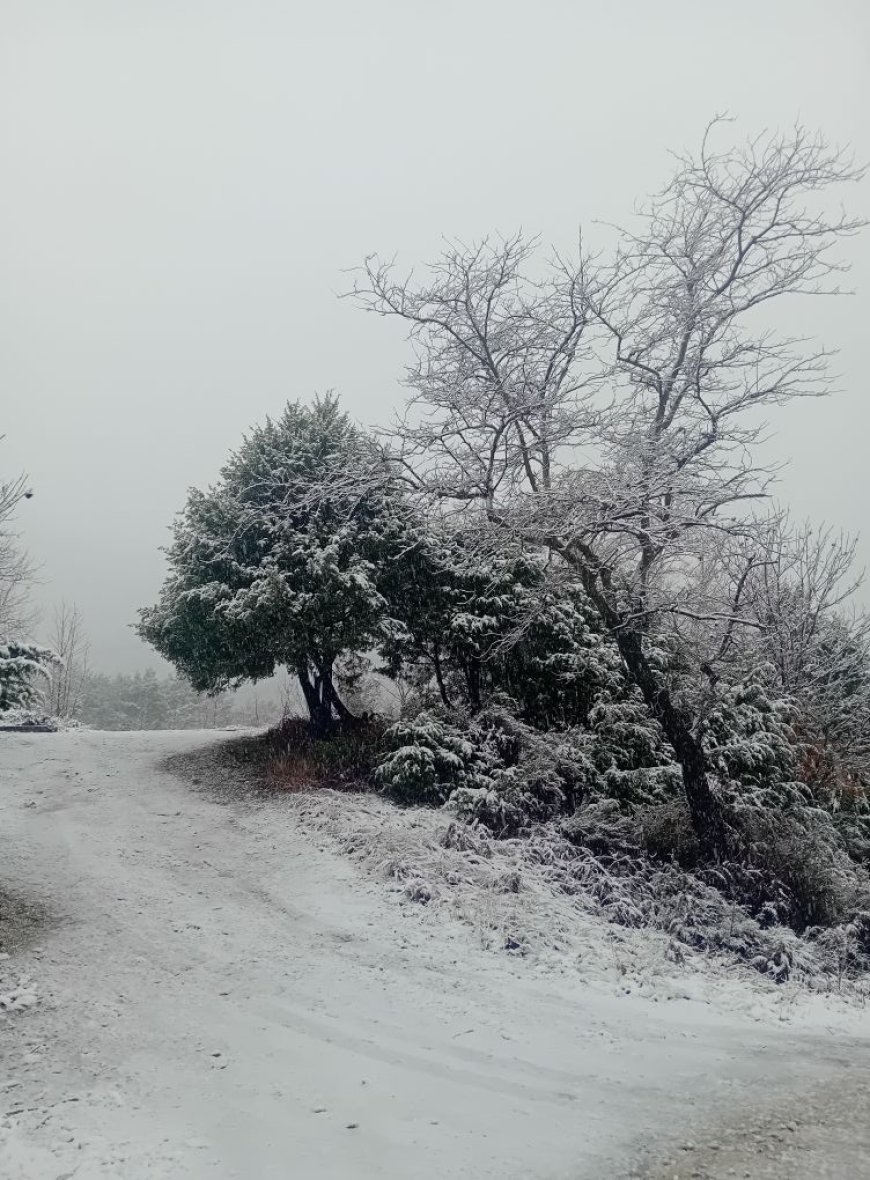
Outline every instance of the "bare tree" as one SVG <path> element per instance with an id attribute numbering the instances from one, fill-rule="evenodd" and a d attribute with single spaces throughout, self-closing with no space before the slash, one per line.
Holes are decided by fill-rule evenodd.
<path id="1" fill-rule="evenodd" d="M 412 277 L 397 281 L 392 266 L 370 257 L 351 294 L 368 310 L 406 320 L 415 349 L 415 362 L 406 370 L 406 383 L 412 392 L 397 435 L 401 447 L 394 458 L 416 486 L 422 485 L 445 501 L 478 502 L 494 515 L 505 497 L 524 488 L 536 493 L 551 490 L 558 454 L 583 441 L 591 421 L 591 374 L 582 372 L 584 335 L 592 312 L 587 292 L 588 279 L 582 263 L 575 271 L 554 264 L 534 280 L 526 273 L 537 244 L 519 236 L 467 246 L 451 243 L 432 269 L 428 283 L 415 285 Z"/>
<path id="2" fill-rule="evenodd" d="M 861 580 L 854 567 L 855 542 L 852 538 L 806 524 L 791 530 L 786 518 L 771 529 L 765 563 L 757 563 L 746 580 L 745 607 L 761 625 L 747 658 L 763 660 L 773 671 L 778 687 L 794 704 L 799 735 L 806 752 L 804 771 L 807 781 L 840 793 L 870 785 L 870 616 L 850 605 Z M 746 660 L 748 655 L 738 650 L 737 656 Z"/>
<path id="3" fill-rule="evenodd" d="M 64 602 L 55 610 L 51 642 L 51 647 L 59 659 L 59 663 L 53 675 L 48 696 L 48 702 L 51 714 L 58 717 L 69 718 L 76 716 L 89 672 L 89 643 L 84 630 L 82 615 L 76 604 L 69 605 Z"/>
<path id="4" fill-rule="evenodd" d="M 711 146 L 722 120 L 713 120 L 696 155 L 680 156 L 671 182 L 640 212 L 635 229 L 623 230 L 611 263 L 556 257 L 532 272 L 533 243 L 519 237 L 472 246 L 450 245 L 424 279 L 396 279 L 393 265 L 369 259 L 353 292 L 366 309 L 407 322 L 417 358 L 406 374 L 412 393 L 408 414 L 397 426 L 394 458 L 409 485 L 431 501 L 463 508 L 466 521 L 485 520 L 489 533 L 548 548 L 576 572 L 681 764 L 687 801 L 702 848 L 714 858 L 727 852 L 728 834 L 691 707 L 650 656 L 650 630 L 678 641 L 686 629 L 703 626 L 716 653 L 726 654 L 735 628 L 761 626 L 742 602 L 747 575 L 733 565 L 740 553 L 754 566 L 765 559 L 765 530 L 752 509 L 768 495 L 774 473 L 757 459 L 763 413 L 799 397 L 828 391 L 827 355 L 768 329 L 762 317 L 766 305 L 789 295 L 837 292 L 834 244 L 861 228 L 859 220 L 826 213 L 819 194 L 861 176 L 848 157 L 797 126 L 790 134 L 765 136 L 718 153 Z"/>
<path id="5" fill-rule="evenodd" d="M 32 629 L 35 613 L 32 606 L 30 593 L 34 579 L 34 568 L 21 546 L 19 537 L 12 524 L 15 512 L 22 500 L 29 499 L 32 494 L 26 476 L 20 476 L 0 484 L 0 636 L 20 635 Z"/>
<path id="6" fill-rule="evenodd" d="M 745 609 L 757 623 L 766 657 L 775 670 L 777 681 L 786 694 L 801 693 L 812 684 L 811 668 L 818 645 L 831 621 L 835 617 L 856 636 L 868 625 L 861 615 L 854 614 L 848 621 L 844 613 L 864 578 L 855 568 L 855 539 L 826 527 L 815 527 L 808 523 L 792 528 L 787 515 L 771 520 L 765 543 L 765 561 L 755 563 L 746 578 L 743 599 Z"/>

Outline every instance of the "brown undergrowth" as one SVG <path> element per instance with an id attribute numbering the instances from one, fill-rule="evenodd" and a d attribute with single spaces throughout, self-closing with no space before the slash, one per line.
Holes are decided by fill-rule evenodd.
<path id="1" fill-rule="evenodd" d="M 319 787 L 355 792 L 371 790 L 374 784 L 374 771 L 382 752 L 384 727 L 378 720 L 368 720 L 350 725 L 336 726 L 326 738 L 316 736 L 307 722 L 298 718 L 285 718 L 278 726 L 264 734 L 246 738 L 227 744 L 227 753 L 236 760 L 245 764 L 262 776 L 263 785 L 272 790 L 292 793 Z"/>

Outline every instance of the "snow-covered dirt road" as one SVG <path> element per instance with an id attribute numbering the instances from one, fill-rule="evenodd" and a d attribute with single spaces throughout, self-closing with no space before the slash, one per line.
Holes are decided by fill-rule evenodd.
<path id="1" fill-rule="evenodd" d="M 220 802 L 161 766 L 166 756 L 219 740 L 207 734 L 100 734 L 83 731 L 54 735 L 0 735 L 0 887 L 45 910 L 48 924 L 0 966 L 0 991 L 30 975 L 37 1003 L 0 1019 L 0 1175 L 5 1180 L 204 1178 L 494 1178 L 523 1180 L 644 1175 L 766 1175 L 789 1135 L 796 1136 L 790 1176 L 870 1176 L 866 1134 L 842 1132 L 838 1171 L 821 1172 L 799 1117 L 840 1090 L 854 1127 L 867 1103 L 868 1051 L 859 1012 L 850 1031 L 806 1030 L 687 1000 L 659 1003 L 535 970 L 534 964 L 481 950 L 472 930 L 448 919 L 429 920 L 295 824 L 286 798 Z M 728 1134 L 768 1110 L 775 1123 L 757 1132 L 758 1152 Z"/>

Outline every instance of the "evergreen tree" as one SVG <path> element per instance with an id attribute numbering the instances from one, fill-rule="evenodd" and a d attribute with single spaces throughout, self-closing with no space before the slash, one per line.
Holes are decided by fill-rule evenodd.
<path id="1" fill-rule="evenodd" d="M 325 732 L 333 718 L 352 719 L 333 682 L 338 658 L 370 650 L 382 638 L 387 612 L 378 584 L 380 572 L 394 554 L 383 504 L 384 487 L 375 483 L 361 494 L 343 490 L 348 471 L 371 465 L 373 446 L 351 423 L 332 396 L 307 407 L 289 403 L 281 417 L 254 429 L 224 466 L 217 483 L 206 492 L 193 490 L 176 524 L 168 553 L 170 572 L 156 605 L 142 611 L 139 632 L 199 690 L 211 692 L 269 675 L 284 665 L 298 677 L 314 729 Z"/>
<path id="2" fill-rule="evenodd" d="M 42 689 L 50 678 L 50 669 L 57 659 L 50 650 L 33 644 L 11 640 L 0 643 L 0 713 L 19 708 L 29 708 L 40 703 L 43 697 Z"/>

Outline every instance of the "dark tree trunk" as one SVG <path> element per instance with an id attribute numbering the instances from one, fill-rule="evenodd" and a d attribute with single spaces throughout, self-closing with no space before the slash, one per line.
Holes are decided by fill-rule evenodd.
<path id="1" fill-rule="evenodd" d="M 721 808 L 709 784 L 706 754 L 691 730 L 688 720 L 675 704 L 667 687 L 661 684 L 642 651 L 642 641 L 639 634 L 621 629 L 616 632 L 617 646 L 631 677 L 640 689 L 646 703 L 654 717 L 658 720 L 680 763 L 685 793 L 694 829 L 705 857 L 711 860 L 722 860 L 728 852 L 728 834 Z"/>
<path id="2" fill-rule="evenodd" d="M 333 721 L 333 711 L 344 724 L 350 725 L 357 724 L 357 719 L 340 698 L 334 686 L 332 675 L 332 663 L 322 665 L 317 674 L 312 677 L 307 666 L 301 664 L 297 666 L 296 671 L 308 710 L 312 730 L 319 736 L 327 735 Z"/>
<path id="3" fill-rule="evenodd" d="M 433 652 L 433 664 L 436 681 L 443 704 L 449 709 L 451 707 L 451 703 L 447 693 L 443 678 L 443 674 L 438 646 L 436 645 Z"/>
<path id="4" fill-rule="evenodd" d="M 317 675 L 311 680 L 307 667 L 300 665 L 296 670 L 309 713 L 310 724 L 313 731 L 317 736 L 322 736 L 328 731 L 331 722 L 332 708 L 331 701 L 325 700 L 323 694 L 324 682 L 321 676 Z"/>
<path id="5" fill-rule="evenodd" d="M 323 674 L 324 700 L 329 707 L 334 709 L 341 721 L 349 725 L 357 724 L 358 719 L 347 707 L 340 698 L 335 688 L 330 671 Z"/>
<path id="6" fill-rule="evenodd" d="M 466 679 L 468 690 L 470 707 L 474 711 L 478 711 L 481 706 L 481 672 L 480 661 L 475 657 L 471 657 L 466 666 Z"/>
<path id="7" fill-rule="evenodd" d="M 611 604 L 607 596 L 607 573 L 600 568 L 592 570 L 585 559 L 563 548 L 559 550 L 580 572 L 585 589 L 605 625 L 611 630 L 622 659 L 631 678 L 638 687 L 650 712 L 659 722 L 680 764 L 685 795 L 694 830 L 705 858 L 712 861 L 726 859 L 729 849 L 728 831 L 722 809 L 710 786 L 707 759 L 701 744 L 692 732 L 690 720 L 674 702 L 669 690 L 650 665 L 643 650 L 642 634 L 625 627 L 619 613 Z M 600 576 L 605 588 L 597 583 Z"/>

